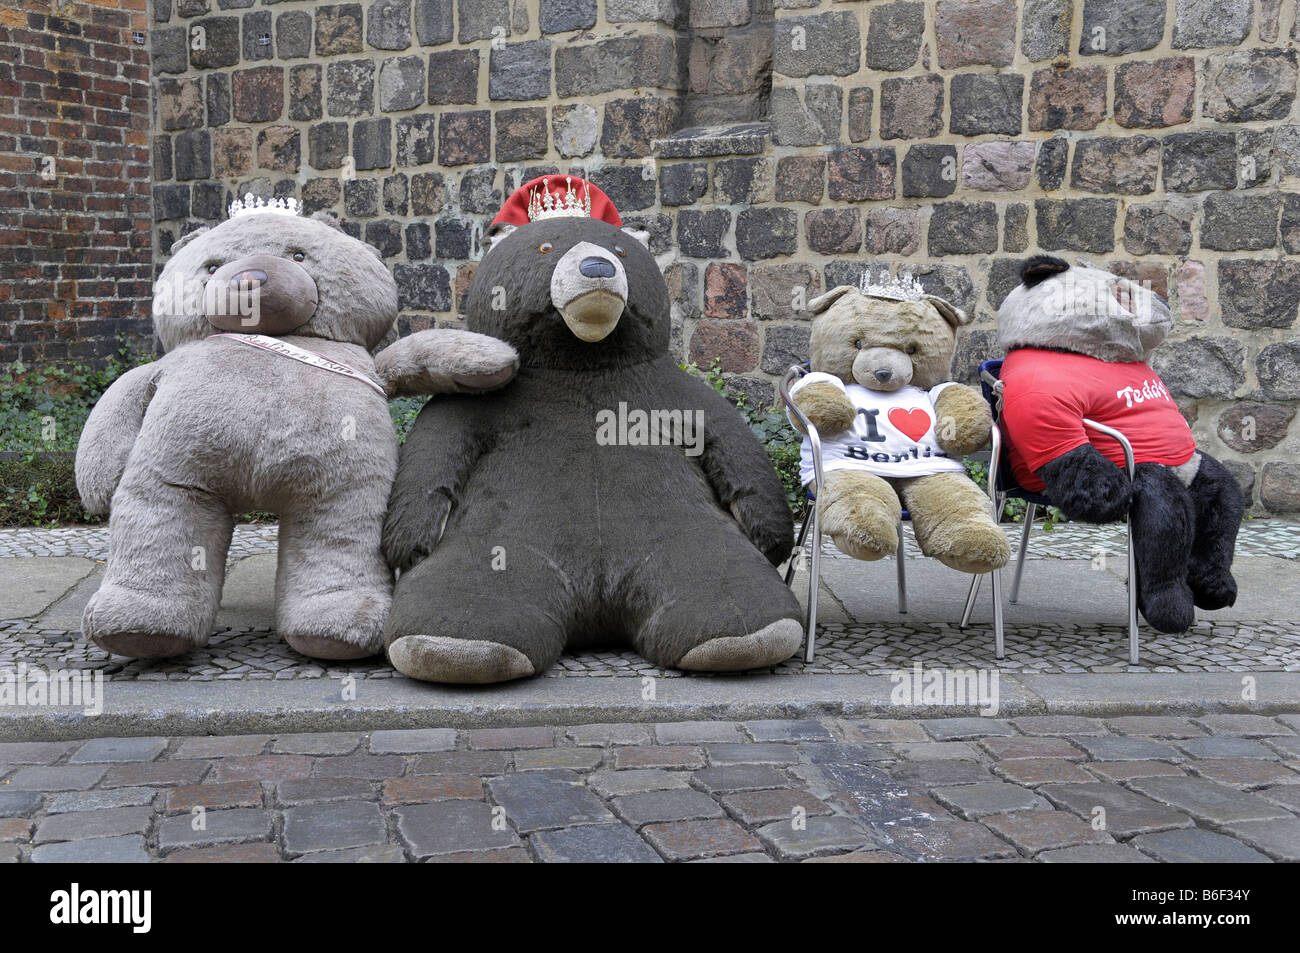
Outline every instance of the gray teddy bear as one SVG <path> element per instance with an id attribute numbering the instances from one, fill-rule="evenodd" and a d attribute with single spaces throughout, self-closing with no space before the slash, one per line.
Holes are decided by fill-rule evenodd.
<path id="1" fill-rule="evenodd" d="M 397 440 L 386 400 L 397 394 L 479 392 L 502 386 L 514 376 L 518 361 L 514 348 L 493 338 L 459 330 L 426 330 L 399 340 L 372 359 L 371 352 L 392 328 L 397 314 L 396 284 L 375 249 L 347 235 L 330 216 L 298 217 L 293 202 L 267 204 L 235 202 L 230 220 L 178 240 L 155 288 L 154 323 L 165 356 L 122 375 L 96 404 L 84 428 L 76 458 L 76 483 L 88 513 L 110 512 L 110 555 L 103 582 L 84 610 L 84 634 L 110 653 L 146 659 L 179 655 L 207 643 L 219 604 L 234 514 L 264 509 L 280 515 L 276 610 L 276 629 L 300 653 L 323 659 L 355 659 L 381 651 L 393 580 L 381 551 L 381 533 L 397 463 Z"/>

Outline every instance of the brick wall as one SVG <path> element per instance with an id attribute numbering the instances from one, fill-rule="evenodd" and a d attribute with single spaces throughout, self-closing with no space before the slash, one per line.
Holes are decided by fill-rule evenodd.
<path id="1" fill-rule="evenodd" d="M 120 338 L 148 335 L 152 248 L 149 190 L 149 64 L 145 0 L 7 0 L 0 14 L 0 248 L 0 360 L 39 363 L 94 359 L 117 351 Z"/>
<path id="2" fill-rule="evenodd" d="M 499 0 L 388 0 L 335 4 L 241 0 L 164 0 L 153 3 L 155 242 L 160 260 L 184 230 L 215 219 L 236 193 L 297 194 L 310 209 L 331 209 L 390 261 L 402 292 L 402 329 L 456 322 L 456 300 L 471 278 L 483 228 L 514 185 L 544 170 L 575 170 L 598 182 L 631 220 L 649 227 L 673 288 L 679 352 L 704 365 L 719 356 L 735 390 L 770 402 L 775 375 L 806 351 L 809 323 L 797 305 L 828 286 L 855 281 L 864 268 L 907 270 L 978 317 L 962 337 L 955 367 L 961 377 L 995 350 L 993 316 L 1024 255 L 1045 249 L 1149 279 L 1177 308 L 1178 328 L 1156 362 L 1206 448 L 1227 460 L 1250 490 L 1255 511 L 1300 512 L 1300 424 L 1293 424 L 1300 388 L 1300 343 L 1295 328 L 1300 292 L 1300 164 L 1295 0 Z"/>

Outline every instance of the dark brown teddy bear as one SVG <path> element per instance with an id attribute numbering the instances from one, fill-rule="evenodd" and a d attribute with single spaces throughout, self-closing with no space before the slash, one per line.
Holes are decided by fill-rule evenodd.
<path id="1" fill-rule="evenodd" d="M 792 656 L 802 640 L 799 604 L 774 569 L 792 550 L 792 516 L 768 456 L 733 406 L 702 382 L 682 372 L 669 355 L 669 297 L 663 277 L 642 236 L 623 230 L 612 204 L 584 181 L 569 193 L 536 180 L 522 187 L 506 206 L 526 222 L 493 243 L 478 269 L 466 300 L 467 328 L 505 340 L 521 353 L 522 368 L 512 384 L 492 396 L 432 401 L 421 412 L 402 451 L 383 543 L 391 564 L 401 569 L 387 631 L 389 657 L 396 668 L 411 677 L 438 682 L 494 682 L 542 673 L 567 649 L 602 643 L 625 643 L 656 664 L 694 670 L 730 671 L 772 665 Z M 584 192 L 603 219 L 587 217 Z M 539 214 L 522 217 L 531 194 Z"/>

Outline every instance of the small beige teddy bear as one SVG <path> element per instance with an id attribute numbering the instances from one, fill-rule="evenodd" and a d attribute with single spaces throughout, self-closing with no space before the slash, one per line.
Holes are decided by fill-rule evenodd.
<path id="1" fill-rule="evenodd" d="M 819 431 L 826 480 L 818 496 L 822 526 L 840 550 L 858 559 L 875 560 L 897 551 L 897 524 L 906 506 L 922 552 L 961 572 L 982 573 L 1005 566 L 1010 553 L 1005 535 L 992 518 L 988 498 L 966 474 L 961 457 L 986 445 L 993 424 L 988 404 L 977 391 L 948 379 L 958 327 L 969 321 L 965 313 L 947 301 L 924 293 L 913 279 L 894 282 L 886 286 L 838 287 L 808 303 L 814 319 L 810 344 L 810 371 L 791 388 L 792 401 Z M 801 478 L 807 486 L 814 478 L 810 441 L 804 438 Z"/>

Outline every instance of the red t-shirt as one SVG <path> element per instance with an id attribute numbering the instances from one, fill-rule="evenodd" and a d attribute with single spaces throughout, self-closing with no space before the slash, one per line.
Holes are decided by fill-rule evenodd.
<path id="1" fill-rule="evenodd" d="M 1189 426 L 1159 376 L 1145 362 L 1109 363 L 1083 355 L 1036 349 L 1015 349 L 1006 357 L 999 376 L 1003 384 L 1002 431 L 1009 444 L 1007 453 L 1015 478 L 1026 490 L 1041 491 L 1045 488 L 1035 471 L 1052 460 L 1090 441 L 1101 453 L 1121 467 L 1125 464 L 1123 449 L 1114 439 L 1083 426 L 1083 417 L 1120 430 L 1131 443 L 1136 462 L 1151 462 L 1174 466 L 1187 462 L 1197 448 Z"/>

